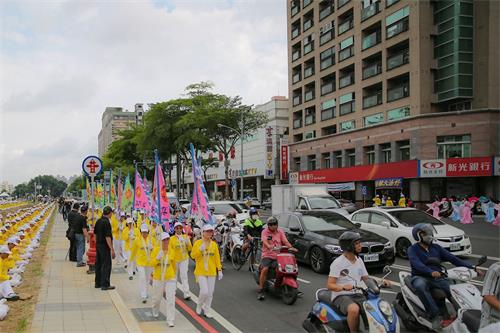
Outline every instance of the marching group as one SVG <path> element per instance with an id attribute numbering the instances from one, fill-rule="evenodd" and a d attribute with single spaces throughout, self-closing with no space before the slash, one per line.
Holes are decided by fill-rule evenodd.
<path id="1" fill-rule="evenodd" d="M 0 213 L 0 320 L 4 320 L 9 310 L 9 306 L 4 302 L 21 300 L 15 292 L 13 288 L 19 287 L 23 282 L 22 276 L 32 256 L 33 251 L 40 245 L 40 238 L 49 220 L 52 210 L 52 204 L 39 204 L 31 207 L 16 209 L 4 216 Z"/>

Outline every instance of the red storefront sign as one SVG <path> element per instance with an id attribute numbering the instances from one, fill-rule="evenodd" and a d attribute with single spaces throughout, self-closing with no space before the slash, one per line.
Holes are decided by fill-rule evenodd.
<path id="1" fill-rule="evenodd" d="M 460 177 L 483 176 L 490 176 L 493 174 L 493 170 L 492 157 L 480 157 L 476 158 L 450 158 L 446 160 L 446 177 Z"/>
<path id="2" fill-rule="evenodd" d="M 282 143 L 280 151 L 281 167 L 281 179 L 283 180 L 287 180 L 288 178 L 288 159 L 289 161 L 288 154 L 288 145 Z"/>
<path id="3" fill-rule="evenodd" d="M 219 180 L 221 181 L 216 181 L 216 186 L 218 187 L 225 186 L 226 183 L 225 180 Z"/>
<path id="4" fill-rule="evenodd" d="M 389 163 L 341 168 L 324 169 L 309 171 L 303 171 L 299 172 L 299 183 L 325 183 L 342 182 L 355 181 L 372 180 L 384 178 L 418 178 L 418 160 L 408 160 L 410 161 L 405 161 Z"/>

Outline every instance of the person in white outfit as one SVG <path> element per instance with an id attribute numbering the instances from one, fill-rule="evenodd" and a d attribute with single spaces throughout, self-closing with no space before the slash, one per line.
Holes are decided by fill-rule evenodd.
<path id="1" fill-rule="evenodd" d="M 151 264 L 153 268 L 153 285 L 152 308 L 152 313 L 155 318 L 159 316 L 160 305 L 163 294 L 165 292 L 166 306 L 166 319 L 168 327 L 174 327 L 175 311 L 176 271 L 176 267 L 174 257 L 170 249 L 169 244 L 170 235 L 166 232 L 162 232 L 160 237 L 161 241 L 161 246 L 155 247 L 152 257 Z"/>
<path id="2" fill-rule="evenodd" d="M 141 235 L 135 239 L 132 247 L 131 256 L 131 260 L 136 260 L 137 269 L 139 277 L 140 295 L 143 303 L 147 303 L 148 293 L 148 283 L 150 280 L 152 271 L 151 262 L 151 256 L 153 249 L 153 245 L 152 238 L 149 234 L 149 229 L 148 225 L 144 223 L 140 228 Z"/>
<path id="3" fill-rule="evenodd" d="M 185 300 L 190 300 L 190 294 L 188 276 L 189 256 L 192 249 L 192 245 L 187 235 L 183 234 L 183 224 L 179 222 L 175 222 L 174 227 L 175 234 L 170 240 L 170 246 L 172 255 L 176 263 L 176 281 L 179 274 L 180 276 L 181 284 L 181 288 Z"/>

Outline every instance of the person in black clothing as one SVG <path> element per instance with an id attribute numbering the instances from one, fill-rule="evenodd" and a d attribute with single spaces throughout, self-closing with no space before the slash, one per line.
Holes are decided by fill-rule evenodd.
<path id="1" fill-rule="evenodd" d="M 78 211 L 80 207 L 78 203 L 74 203 L 72 208 L 67 215 L 68 227 L 66 234 L 67 239 L 70 241 L 69 256 L 69 260 L 76 263 L 77 259 L 76 243 L 75 234 L 75 228 L 74 226 L 79 215 Z"/>
<path id="2" fill-rule="evenodd" d="M 68 216 L 71 210 L 71 202 L 69 201 L 65 201 L 63 206 L 62 213 L 64 222 L 68 220 Z"/>
<path id="3" fill-rule="evenodd" d="M 96 239 L 96 252 L 95 275 L 95 288 L 100 288 L 103 290 L 111 290 L 116 288 L 110 285 L 110 277 L 112 265 L 112 259 L 116 258 L 112 242 L 113 236 L 110 221 L 113 211 L 111 207 L 107 206 L 103 210 L 103 214 L 101 218 L 96 221 L 94 228 L 94 232 Z"/>
<path id="4" fill-rule="evenodd" d="M 82 213 L 77 215 L 73 224 L 74 235 L 75 237 L 76 249 L 77 267 L 83 267 L 87 265 L 83 261 L 83 256 L 85 252 L 85 242 L 88 237 L 88 228 L 86 215 L 88 208 L 86 205 L 82 206 L 80 212 Z"/>

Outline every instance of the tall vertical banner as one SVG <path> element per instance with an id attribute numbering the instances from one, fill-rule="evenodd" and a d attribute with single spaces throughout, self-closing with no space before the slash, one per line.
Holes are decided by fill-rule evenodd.
<path id="1" fill-rule="evenodd" d="M 105 204 L 104 199 L 104 194 L 103 185 L 100 181 L 97 186 L 97 205 L 99 208 L 103 208 Z"/>
<path id="2" fill-rule="evenodd" d="M 84 177 L 86 178 L 86 201 L 90 203 L 91 197 L 92 192 L 91 194 L 91 188 L 88 177 Z"/>
<path id="3" fill-rule="evenodd" d="M 209 202 L 207 193 L 203 183 L 201 169 L 196 157 L 194 148 L 193 144 L 190 144 L 190 150 L 192 161 L 192 165 L 194 184 L 193 194 L 193 198 L 191 206 L 191 216 L 199 216 L 204 219 L 210 224 L 216 224 L 211 214 L 209 214 L 208 207 Z"/>
<path id="4" fill-rule="evenodd" d="M 152 196 L 152 202 L 151 217 L 156 223 L 161 224 L 165 227 L 165 230 L 170 230 L 170 207 L 168 198 L 166 194 L 166 188 L 162 168 L 161 170 L 160 160 L 156 149 L 155 151 L 155 171 L 153 185 Z"/>
<path id="5" fill-rule="evenodd" d="M 125 180 L 125 182 L 121 199 L 121 210 L 124 211 L 131 212 L 133 204 L 134 198 L 134 194 L 132 186 L 130 182 L 130 178 L 128 174 Z"/>
<path id="6" fill-rule="evenodd" d="M 110 180 L 109 198 L 109 204 L 112 208 L 116 209 L 117 207 L 116 194 L 116 190 L 113 177 L 112 171 L 110 171 Z"/>
<path id="7" fill-rule="evenodd" d="M 269 126 L 265 128 L 265 145 L 266 149 L 265 162 L 264 179 L 273 179 L 274 177 L 274 172 L 275 168 L 274 163 L 274 155 L 273 132 L 274 128 Z"/>
<path id="8" fill-rule="evenodd" d="M 123 192 L 123 187 L 121 179 L 121 170 L 120 172 L 117 181 L 117 203 L 116 205 L 118 210 L 121 211 L 121 204 Z"/>
<path id="9" fill-rule="evenodd" d="M 288 138 L 284 137 L 280 139 L 280 179 L 283 180 L 288 180 L 289 164 L 289 153 Z"/>
<path id="10" fill-rule="evenodd" d="M 138 171 L 136 171 L 135 174 L 135 187 L 134 194 L 135 192 L 134 205 L 134 209 L 142 209 L 148 212 L 151 210 L 150 203 L 147 193 L 147 191 L 140 176 Z"/>

